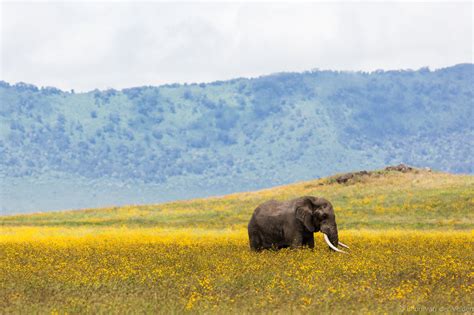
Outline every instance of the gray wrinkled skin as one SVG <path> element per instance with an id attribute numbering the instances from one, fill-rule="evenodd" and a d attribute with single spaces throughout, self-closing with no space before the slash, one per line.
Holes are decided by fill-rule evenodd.
<path id="1" fill-rule="evenodd" d="M 322 232 L 328 235 L 329 239 L 334 246 L 338 246 L 338 232 L 333 207 L 331 203 L 325 199 L 311 196 L 304 196 L 296 199 L 283 202 L 272 200 L 266 202 L 260 205 L 255 209 L 248 226 L 248 231 L 250 244 L 250 248 L 255 251 L 259 251 L 265 249 L 298 248 L 304 246 L 314 249 L 314 232 Z"/>

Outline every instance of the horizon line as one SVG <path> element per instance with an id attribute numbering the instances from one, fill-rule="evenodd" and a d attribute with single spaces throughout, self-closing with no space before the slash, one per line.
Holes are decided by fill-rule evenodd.
<path id="1" fill-rule="evenodd" d="M 76 89 L 64 90 L 55 86 L 41 85 L 42 86 L 36 84 L 23 81 L 18 81 L 14 83 L 10 83 L 4 79 L 0 79 L 0 83 L 6 84 L 10 87 L 14 87 L 20 85 L 24 85 L 32 87 L 38 90 L 43 90 L 52 89 L 57 90 L 63 93 L 76 94 L 85 94 L 98 91 L 103 92 L 112 90 L 121 92 L 125 90 L 137 88 L 155 88 L 168 87 L 175 88 L 181 86 L 210 85 L 220 84 L 226 82 L 241 80 L 254 80 L 266 77 L 288 74 L 302 74 L 322 72 L 349 73 L 372 74 L 376 73 L 397 72 L 416 72 L 422 70 L 426 70 L 429 72 L 434 72 L 463 65 L 474 65 L 474 62 L 465 62 L 461 63 L 457 63 L 450 66 L 438 67 L 423 66 L 416 69 L 409 68 L 387 69 L 363 70 L 344 70 L 313 68 L 311 70 L 297 71 L 285 71 L 269 73 L 256 76 L 252 76 L 246 77 L 242 76 L 233 78 L 210 81 L 194 82 L 175 82 L 156 85 L 140 85 L 121 88 L 116 88 L 110 87 L 102 89 L 97 88 L 90 90 L 80 90 L 76 91 Z"/>

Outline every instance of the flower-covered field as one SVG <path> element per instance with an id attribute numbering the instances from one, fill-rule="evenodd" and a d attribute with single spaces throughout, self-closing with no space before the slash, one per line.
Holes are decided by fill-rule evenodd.
<path id="1" fill-rule="evenodd" d="M 0 242 L 0 308 L 3 313 L 70 312 L 106 313 L 111 311 L 123 313 L 156 312 L 162 313 L 201 312 L 237 313 L 250 312 L 304 313 L 309 312 L 384 311 L 391 312 L 432 307 L 458 310 L 473 311 L 474 279 L 473 264 L 474 234 L 470 232 L 341 231 L 341 239 L 351 246 L 351 255 L 344 255 L 329 251 L 318 234 L 316 249 L 270 251 L 255 253 L 249 251 L 245 231 L 177 230 L 113 228 L 99 229 L 92 234 L 91 229 L 31 228 L 3 229 L 4 236 Z"/>
<path id="2" fill-rule="evenodd" d="M 340 185 L 330 178 L 295 184 L 257 192 L 237 194 L 221 197 L 153 205 L 120 207 L 0 217 L 0 313 L 91 313 L 233 313 L 329 313 L 366 312 L 389 313 L 407 311 L 462 313 L 474 312 L 474 177 L 417 171 L 408 173 L 377 172 Z M 289 199 L 302 195 L 324 196 L 333 203 L 336 212 L 340 240 L 351 247 L 349 256 L 333 252 L 326 247 L 321 234 L 316 234 L 316 249 L 250 252 L 245 227 L 254 208 L 263 201 L 270 199 Z"/>

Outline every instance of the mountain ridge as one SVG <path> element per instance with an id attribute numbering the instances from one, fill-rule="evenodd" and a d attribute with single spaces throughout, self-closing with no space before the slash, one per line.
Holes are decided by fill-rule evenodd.
<path id="1" fill-rule="evenodd" d="M 30 82 L 20 81 L 12 83 L 5 80 L 0 80 L 0 85 L 9 86 L 19 85 L 28 87 L 35 90 L 55 90 L 62 93 L 81 94 L 85 94 L 93 92 L 104 92 L 112 90 L 119 92 L 129 89 L 142 88 L 180 87 L 182 86 L 205 85 L 217 85 L 228 82 L 243 80 L 254 80 L 267 77 L 282 75 L 302 74 L 316 72 L 326 72 L 354 74 L 390 73 L 391 72 L 405 72 L 407 73 L 421 71 L 426 71 L 431 72 L 442 71 L 448 69 L 454 69 L 460 67 L 472 66 L 474 64 L 465 62 L 467 63 L 460 63 L 450 66 L 441 67 L 432 69 L 428 66 L 424 66 L 417 69 L 408 68 L 402 69 L 387 69 L 365 70 L 344 70 L 326 69 L 314 68 L 310 70 L 302 71 L 282 71 L 248 77 L 242 76 L 228 79 L 216 80 L 205 82 L 173 82 L 154 85 L 136 85 L 128 87 L 118 88 L 114 88 L 110 87 L 106 88 L 95 88 L 90 90 L 78 91 L 74 88 L 68 89 L 60 88 L 55 86 L 35 84 Z"/>
<path id="2" fill-rule="evenodd" d="M 459 173 L 473 173 L 472 145 L 474 134 L 472 123 L 474 88 L 474 64 L 462 64 L 432 71 L 427 68 L 415 70 L 360 72 L 318 71 L 274 74 L 251 79 L 236 79 L 205 84 L 169 85 L 76 93 L 64 92 L 54 88 L 39 88 L 25 84 L 10 85 L 4 82 L 0 84 L 0 173 L 2 177 L 2 211 L 14 208 L 32 208 L 33 203 L 40 202 L 43 209 L 83 206 L 83 200 L 90 200 L 92 207 L 105 202 L 88 190 L 87 181 L 103 181 L 104 195 L 113 193 L 113 185 L 140 182 L 145 187 L 151 187 L 146 202 L 152 201 L 154 189 L 159 201 L 251 190 L 314 178 L 355 169 L 371 169 L 402 162 L 417 166 Z M 75 196 L 70 193 L 70 206 L 66 196 L 55 196 L 45 187 L 41 194 L 47 196 L 42 204 L 41 195 L 27 201 L 32 205 L 22 205 L 10 195 L 15 193 L 9 184 L 14 182 L 20 192 L 15 196 L 26 195 L 35 188 L 35 181 L 46 176 L 52 191 L 60 191 L 66 182 L 71 184 L 78 178 L 75 190 L 84 194 Z M 125 202 L 139 200 L 139 191 L 132 188 L 122 193 Z M 64 203 L 48 206 L 47 200 L 62 199 Z M 65 179 L 55 180 L 55 174 L 60 174 Z"/>

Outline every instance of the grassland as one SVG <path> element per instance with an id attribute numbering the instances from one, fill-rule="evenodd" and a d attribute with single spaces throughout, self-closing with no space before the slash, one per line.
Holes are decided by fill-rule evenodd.
<path id="1" fill-rule="evenodd" d="M 474 275 L 472 262 L 474 258 L 474 177 L 419 171 L 405 174 L 394 172 L 379 172 L 355 179 L 347 184 L 337 184 L 332 177 L 256 192 L 164 204 L 0 217 L 0 309 L 2 313 L 110 313 L 185 313 L 314 313 L 320 311 L 335 313 L 358 312 L 395 312 L 406 311 L 473 312 Z M 318 234 L 316 249 L 255 253 L 248 250 L 245 226 L 255 206 L 266 199 L 286 199 L 306 194 L 326 197 L 334 203 L 342 242 L 351 245 L 351 255 L 342 255 L 329 251 Z"/>
<path id="2" fill-rule="evenodd" d="M 410 173 L 386 172 L 381 171 L 369 176 L 359 177 L 346 184 L 337 184 L 332 177 L 289 185 L 255 192 L 234 194 L 220 197 L 151 205 L 116 207 L 45 213 L 0 217 L 0 226 L 16 226 L 119 227 L 141 227 L 235 229 L 245 228 L 251 214 L 256 206 L 266 200 L 271 199 L 285 200 L 304 195 L 312 195 L 325 197 L 333 203 L 336 211 L 338 226 L 342 229 L 415 229 L 435 230 L 458 229 L 465 230 L 473 227 L 474 219 L 474 177 L 422 171 Z"/>

